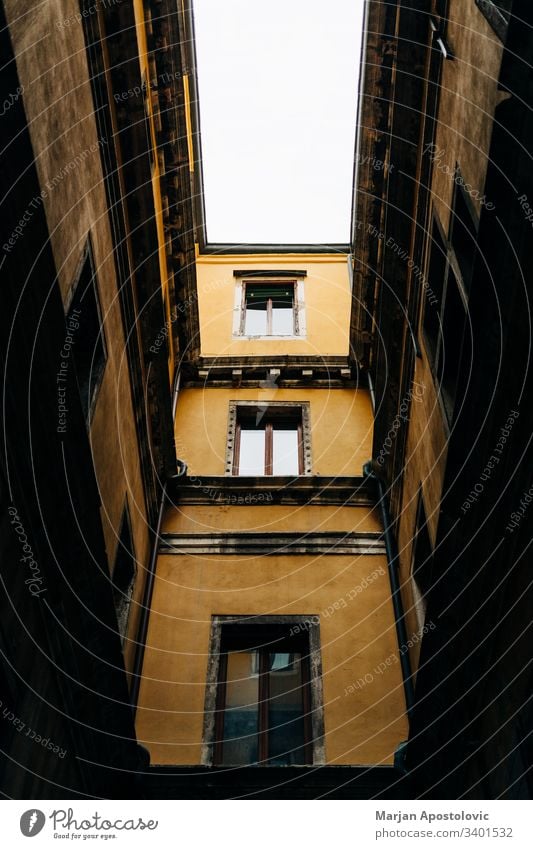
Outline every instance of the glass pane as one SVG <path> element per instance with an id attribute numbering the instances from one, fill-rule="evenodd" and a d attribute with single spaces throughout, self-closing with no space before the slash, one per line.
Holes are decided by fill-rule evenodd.
<path id="1" fill-rule="evenodd" d="M 300 764 L 306 763 L 304 745 L 305 739 L 303 698 L 301 664 L 301 653 L 289 654 L 270 654 L 269 693 L 269 730 L 268 734 L 269 756 L 269 763 L 281 765 Z"/>
<path id="2" fill-rule="evenodd" d="M 273 475 L 299 475 L 299 461 L 298 430 L 274 429 L 273 434 Z"/>
<path id="3" fill-rule="evenodd" d="M 285 669 L 291 665 L 293 655 L 288 653 L 277 653 L 273 654 L 270 654 L 270 670 L 274 670 Z"/>
<path id="4" fill-rule="evenodd" d="M 265 430 L 247 430 L 241 429 L 240 438 L 239 467 L 239 475 L 264 475 L 265 471 Z"/>
<path id="5" fill-rule="evenodd" d="M 251 671 L 258 665 L 254 657 L 258 652 L 241 651 L 227 653 L 227 670 L 226 699 L 224 717 L 222 760 L 223 764 L 240 765 L 257 762 L 258 752 L 258 697 L 259 677 Z"/>
<path id="6" fill-rule="evenodd" d="M 267 335 L 267 317 L 266 302 L 261 302 L 263 303 L 251 304 L 247 303 L 246 307 L 245 330 L 246 335 Z"/>
<path id="7" fill-rule="evenodd" d="M 292 300 L 289 302 L 274 301 L 272 307 L 272 335 L 294 335 L 294 320 Z"/>
<path id="8" fill-rule="evenodd" d="M 288 301 L 292 302 L 294 294 L 294 284 L 283 285 L 275 284 L 254 284 L 246 283 L 246 300 L 252 302 L 265 301 L 269 298 L 276 300 Z"/>

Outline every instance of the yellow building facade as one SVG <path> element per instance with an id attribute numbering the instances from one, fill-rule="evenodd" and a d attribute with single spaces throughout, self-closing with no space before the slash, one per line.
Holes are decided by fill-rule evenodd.
<path id="1" fill-rule="evenodd" d="M 197 368 L 181 386 L 176 409 L 175 430 L 177 456 L 187 464 L 187 472 L 172 490 L 162 524 L 137 714 L 137 738 L 150 750 L 151 764 L 213 767 L 335 765 L 392 765 L 396 748 L 407 734 L 404 690 L 383 530 L 371 484 L 363 475 L 363 467 L 372 454 L 373 412 L 369 389 L 349 365 L 350 281 L 346 254 L 198 255 L 196 268 L 201 354 Z"/>

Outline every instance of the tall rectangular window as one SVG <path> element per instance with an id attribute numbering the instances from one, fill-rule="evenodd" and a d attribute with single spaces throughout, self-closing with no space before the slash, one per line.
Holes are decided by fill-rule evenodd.
<path id="1" fill-rule="evenodd" d="M 246 283 L 244 293 L 245 302 L 244 307 L 244 335 L 251 336 L 272 336 L 295 335 L 295 300 L 294 283 L 284 284 L 260 284 Z"/>
<path id="2" fill-rule="evenodd" d="M 507 30 L 511 16 L 513 0 L 475 0 L 476 4 L 491 26 L 501 40 L 505 41 Z"/>
<path id="3" fill-rule="evenodd" d="M 455 193 L 451 219 L 450 244 L 454 254 L 462 280 L 464 290 L 467 295 L 469 294 L 473 269 L 477 248 L 477 236 L 476 221 L 471 211 L 464 188 L 457 182 L 455 189 Z"/>
<path id="4" fill-rule="evenodd" d="M 96 275 L 90 241 L 88 239 L 79 275 L 67 315 L 67 328 L 72 340 L 71 346 L 82 407 L 85 418 L 89 422 L 104 373 L 107 356 L 97 288 Z"/>
<path id="5" fill-rule="evenodd" d="M 265 279 L 259 279 L 258 275 L 247 278 L 237 271 L 233 273 L 237 276 L 234 326 L 233 331 L 235 336 L 256 337 L 262 338 L 297 337 L 305 337 L 304 277 L 306 272 L 295 272 L 291 277 L 279 271 L 279 278 L 264 271 Z"/>
<path id="6" fill-rule="evenodd" d="M 123 642 L 126 635 L 129 615 L 135 580 L 136 562 L 128 508 L 126 504 L 122 516 L 112 577 L 112 585 L 114 602 L 117 617 L 118 631 Z"/>
<path id="7" fill-rule="evenodd" d="M 411 561 L 411 572 L 414 588 L 415 609 L 419 626 L 423 628 L 427 603 L 427 597 L 431 588 L 433 579 L 433 550 L 429 533 L 426 514 L 421 493 L 420 492 L 416 519 L 415 532 L 413 538 L 413 543 Z"/>
<path id="8" fill-rule="evenodd" d="M 448 419 L 451 421 L 455 404 L 457 386 L 467 319 L 467 311 L 460 288 L 454 272 L 450 269 L 448 276 L 441 337 L 438 358 L 438 377 L 442 399 Z"/>
<path id="9" fill-rule="evenodd" d="M 268 475 L 299 475 L 304 473 L 302 416 L 302 410 L 297 406 L 285 407 L 281 405 L 273 407 L 240 407 L 237 413 L 237 422 L 234 453 L 233 474 L 245 476 Z"/>
<path id="10" fill-rule="evenodd" d="M 223 626 L 222 631 L 217 692 L 214 749 L 214 763 L 220 765 L 241 765 L 250 764 L 276 765 L 309 764 L 313 762 L 309 648 L 309 638 L 306 630 L 285 625 L 252 625 L 241 624 Z"/>
<path id="11" fill-rule="evenodd" d="M 471 335 L 468 331 L 468 298 L 472 280 L 477 243 L 477 224 L 461 185 L 457 182 L 453 203 L 448 240 L 444 240 L 436 218 L 434 218 L 428 272 L 428 288 L 426 294 L 423 318 L 424 341 L 429 362 L 439 388 L 442 402 L 447 419 L 451 423 L 454 413 L 461 363 L 468 361 L 471 343 Z"/>
<path id="12" fill-rule="evenodd" d="M 431 234 L 430 255 L 428 274 L 428 288 L 425 294 L 425 299 L 423 323 L 423 328 L 428 356 L 431 365 L 435 367 L 441 324 L 441 314 L 446 274 L 447 266 L 447 247 L 441 235 L 439 225 L 434 218 Z"/>

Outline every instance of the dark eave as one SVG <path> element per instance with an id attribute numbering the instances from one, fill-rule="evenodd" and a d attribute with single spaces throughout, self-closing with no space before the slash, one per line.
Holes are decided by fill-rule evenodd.
<path id="1" fill-rule="evenodd" d="M 334 253 L 349 254 L 350 250 L 349 244 L 341 243 L 329 244 L 312 244 L 300 243 L 292 244 L 272 243 L 258 244 L 236 243 L 209 243 L 205 241 L 205 220 L 198 229 L 200 252 L 205 255 L 214 255 L 219 254 L 223 255 L 264 254 L 330 254 Z"/>

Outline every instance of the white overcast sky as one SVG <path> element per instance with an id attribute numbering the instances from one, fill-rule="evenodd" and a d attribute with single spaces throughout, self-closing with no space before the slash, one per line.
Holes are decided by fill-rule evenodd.
<path id="1" fill-rule="evenodd" d="M 364 0 L 269 0 L 194 0 L 203 165 L 208 242 L 230 243 L 348 243 L 349 236 L 360 45 Z"/>

